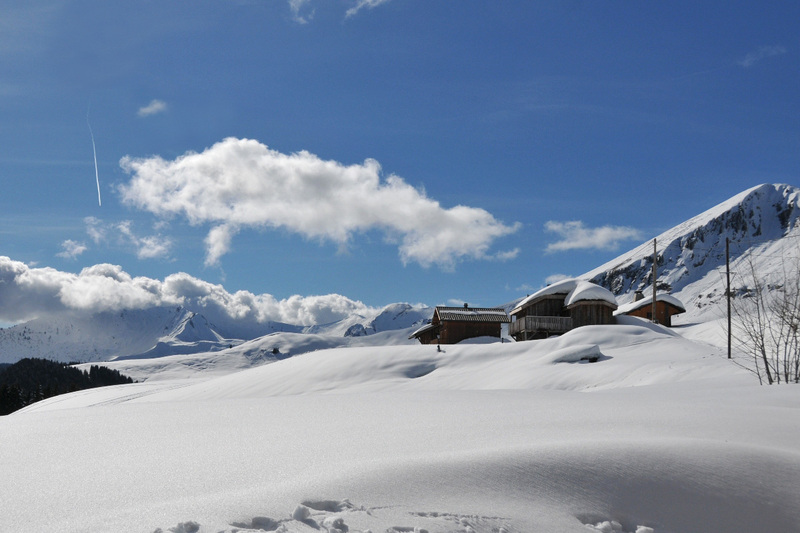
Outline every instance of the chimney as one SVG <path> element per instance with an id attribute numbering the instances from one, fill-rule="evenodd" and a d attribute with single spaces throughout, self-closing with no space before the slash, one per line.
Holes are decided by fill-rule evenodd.
<path id="1" fill-rule="evenodd" d="M 635 293 L 634 298 L 634 302 L 642 300 L 644 297 L 642 290 L 636 290 Z"/>
<path id="2" fill-rule="evenodd" d="M 465 302 L 464 304 L 464 308 L 467 309 L 468 307 L 468 303 Z"/>

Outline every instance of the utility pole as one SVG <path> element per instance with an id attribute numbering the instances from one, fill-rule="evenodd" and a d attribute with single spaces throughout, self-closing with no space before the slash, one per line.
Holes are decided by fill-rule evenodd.
<path id="1" fill-rule="evenodd" d="M 653 254 L 652 277 L 652 309 L 651 313 L 653 322 L 657 324 L 656 305 L 656 295 L 657 289 L 656 285 L 657 267 L 657 247 L 656 240 L 654 237 L 653 246 Z"/>
<path id="2" fill-rule="evenodd" d="M 730 275 L 730 261 L 729 238 L 726 236 L 726 277 L 727 285 L 726 289 L 727 303 L 727 339 L 728 359 L 732 359 L 732 345 L 731 340 L 732 336 L 731 327 L 731 298 Z"/>

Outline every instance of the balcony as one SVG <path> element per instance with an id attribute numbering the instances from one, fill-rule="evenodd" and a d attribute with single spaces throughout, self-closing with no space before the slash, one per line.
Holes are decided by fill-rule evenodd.
<path id="1" fill-rule="evenodd" d="M 519 317 L 509 325 L 509 334 L 518 340 L 524 340 L 532 338 L 563 334 L 573 328 L 572 317 L 540 316 L 525 316 Z"/>

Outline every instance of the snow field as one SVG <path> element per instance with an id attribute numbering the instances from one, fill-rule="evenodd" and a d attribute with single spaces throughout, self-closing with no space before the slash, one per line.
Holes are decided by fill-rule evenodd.
<path id="1" fill-rule="evenodd" d="M 263 530 L 306 532 L 551 532 L 700 533 L 730 531 L 795 531 L 800 529 L 800 398 L 793 387 L 759 387 L 749 373 L 728 362 L 719 350 L 687 340 L 665 329 L 632 321 L 626 325 L 580 328 L 560 338 L 522 343 L 427 346 L 338 348 L 311 352 L 237 372 L 197 379 L 197 372 L 173 370 L 172 379 L 81 392 L 41 402 L 0 420 L 0 468 L 6 482 L 0 486 L 0 531 L 127 531 L 224 532 Z"/>

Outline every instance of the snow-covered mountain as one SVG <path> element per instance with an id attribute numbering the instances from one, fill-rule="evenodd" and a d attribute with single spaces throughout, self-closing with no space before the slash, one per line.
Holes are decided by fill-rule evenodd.
<path id="1" fill-rule="evenodd" d="M 387 331 L 405 329 L 422 324 L 432 316 L 433 309 L 424 305 L 413 305 L 406 303 L 395 303 L 385 307 L 374 316 L 353 315 L 337 322 L 325 325 L 305 327 L 302 333 L 321 334 L 336 336 L 355 337 L 364 336 Z"/>
<path id="2" fill-rule="evenodd" d="M 431 317 L 432 310 L 425 306 L 399 303 L 390 305 L 369 316 L 353 315 L 335 323 L 311 326 L 294 325 L 271 321 L 262 323 L 237 321 L 232 318 L 223 323 L 211 323 L 202 313 L 179 306 L 91 314 L 77 312 L 46 316 L 5 329 L 0 329 L 0 362 L 13 362 L 26 357 L 38 357 L 67 362 L 87 362 L 137 358 L 148 359 L 172 355 L 214 352 L 229 349 L 251 340 L 275 333 L 323 335 L 337 338 L 370 335 L 384 331 L 407 329 Z M 343 343 L 331 341 L 337 346 Z"/>
<path id="3" fill-rule="evenodd" d="M 657 289 L 674 293 L 685 304 L 688 316 L 695 316 L 718 307 L 725 293 L 726 239 L 729 243 L 734 287 L 745 284 L 751 261 L 759 275 L 767 276 L 783 267 L 784 261 L 797 256 L 800 248 L 800 188 L 788 185 L 762 184 L 741 193 L 655 237 L 657 252 Z M 621 303 L 632 301 L 635 290 L 652 291 L 653 240 L 651 240 L 581 276 L 610 289 Z"/>
<path id="4" fill-rule="evenodd" d="M 180 306 L 172 306 L 115 312 L 93 313 L 74 312 L 49 315 L 5 329 L 0 329 L 0 362 L 13 362 L 26 357 L 38 357 L 67 362 L 80 361 L 103 361 L 132 356 L 149 358 L 172 354 L 219 350 L 240 343 L 244 340 L 229 335 L 228 328 L 221 328 L 210 323 L 203 315 Z M 271 322 L 262 325 L 253 336 L 264 335 L 276 331 L 298 331 L 303 328 Z"/>

